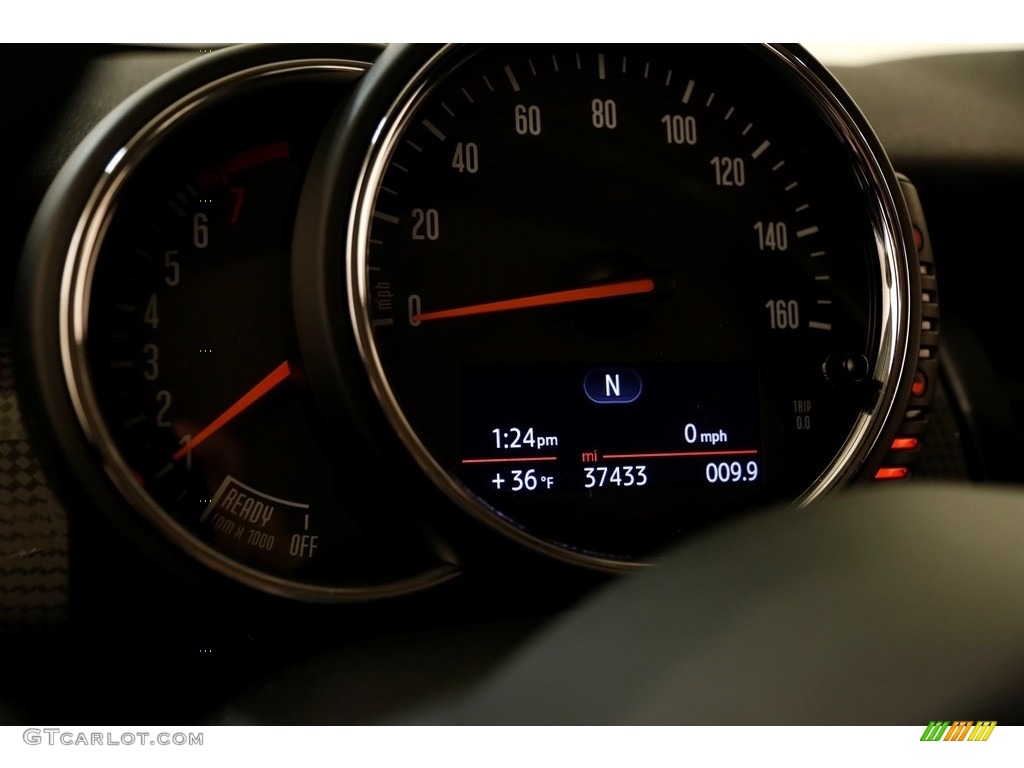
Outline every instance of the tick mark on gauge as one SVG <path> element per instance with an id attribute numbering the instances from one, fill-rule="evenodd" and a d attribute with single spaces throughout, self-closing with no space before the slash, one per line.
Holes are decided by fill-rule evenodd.
<path id="1" fill-rule="evenodd" d="M 398 217 L 379 211 L 374 211 L 373 217 L 392 224 L 396 224 L 400 223 L 400 219 Z"/>
<path id="2" fill-rule="evenodd" d="M 627 70 L 627 60 L 625 56 L 623 56 L 622 63 L 622 74 L 626 74 Z"/>
<path id="3" fill-rule="evenodd" d="M 578 70 L 582 70 L 582 67 L 581 60 L 579 52 L 575 52 L 575 59 L 577 67 Z"/>
<path id="4" fill-rule="evenodd" d="M 401 171 L 405 173 L 408 173 L 408 169 L 404 166 L 397 162 L 392 162 L 392 166 Z"/>
<path id="5" fill-rule="evenodd" d="M 116 302 L 113 305 L 115 309 L 124 312 L 128 313 L 132 313 L 136 310 L 136 306 L 124 303 Z"/>
<path id="6" fill-rule="evenodd" d="M 397 195 L 397 192 L 396 192 L 392 189 L 382 185 L 381 190 L 389 194 L 393 195 Z"/>
<path id="7" fill-rule="evenodd" d="M 382 245 L 384 244 L 382 240 L 372 238 L 368 241 L 373 245 Z M 379 269 L 378 267 L 370 267 L 369 270 L 374 270 Z"/>
<path id="8" fill-rule="evenodd" d="M 168 204 L 169 206 L 179 218 L 185 218 L 186 214 L 184 210 L 173 200 L 168 200 Z"/>
<path id="9" fill-rule="evenodd" d="M 141 248 L 137 247 L 133 249 L 134 253 L 139 256 L 148 261 L 152 261 L 154 256 Z"/>
<path id="10" fill-rule="evenodd" d="M 748 134 L 751 129 L 752 129 L 753 125 L 752 123 L 748 123 L 741 133 L 744 136 Z"/>
<path id="11" fill-rule="evenodd" d="M 383 318 L 372 321 L 371 325 L 374 327 L 390 326 L 394 324 L 394 318 Z"/>
<path id="12" fill-rule="evenodd" d="M 805 204 L 798 206 L 795 210 L 795 212 L 800 213 L 810 208 L 809 204 Z"/>
<path id="13" fill-rule="evenodd" d="M 708 98 L 705 104 L 705 107 L 710 107 L 713 101 L 715 96 L 715 92 L 712 92 Z"/>
<path id="14" fill-rule="evenodd" d="M 795 181 L 784 187 L 784 191 L 791 191 L 797 187 L 799 183 Z"/>
<path id="15" fill-rule="evenodd" d="M 487 76 L 482 76 L 483 81 L 491 92 L 495 90 L 493 86 L 490 82 Z"/>
<path id="16" fill-rule="evenodd" d="M 812 226 L 796 231 L 796 238 L 803 238 L 817 233 L 819 230 L 818 226 Z"/>
<path id="17" fill-rule="evenodd" d="M 808 321 L 808 327 L 812 329 L 822 330 L 829 331 L 832 329 L 832 325 L 830 323 L 815 321 Z"/>
<path id="18" fill-rule="evenodd" d="M 521 90 L 518 82 L 510 66 L 506 65 L 504 68 L 504 72 L 505 72 L 514 92 L 518 92 Z"/>
<path id="19" fill-rule="evenodd" d="M 559 67 L 556 56 L 555 54 L 552 54 L 552 61 L 554 70 L 556 73 L 559 72 Z"/>
<path id="20" fill-rule="evenodd" d="M 133 362 L 130 360 L 123 360 L 117 361 L 111 363 L 110 367 L 114 369 L 122 369 L 129 368 L 133 367 Z"/>
<path id="21" fill-rule="evenodd" d="M 813 278 L 817 281 L 828 281 L 830 280 L 830 276 L 828 275 L 818 275 Z"/>
<path id="22" fill-rule="evenodd" d="M 784 161 L 780 161 L 773 166 L 771 170 L 774 172 L 779 170 L 785 165 L 785 161 L 783 160 Z"/>
<path id="23" fill-rule="evenodd" d="M 598 53 L 598 78 L 602 80 L 606 79 L 605 62 L 605 57 L 603 53 Z"/>
<path id="24" fill-rule="evenodd" d="M 130 418 L 124 421 L 123 424 L 126 427 L 130 427 L 135 426 L 141 423 L 145 420 L 145 415 L 139 415 L 138 416 Z"/>
<path id="25" fill-rule="evenodd" d="M 768 148 L 770 145 L 770 141 L 765 140 L 751 153 L 751 157 L 755 159 L 759 158 Z"/>
<path id="26" fill-rule="evenodd" d="M 688 104 L 691 96 L 694 90 L 695 84 L 694 80 L 689 80 L 686 88 L 683 95 L 682 100 L 682 104 Z"/>
<path id="27" fill-rule="evenodd" d="M 811 252 L 810 255 L 813 258 L 817 258 L 825 255 L 825 251 L 814 251 L 816 252 Z"/>
<path id="28" fill-rule="evenodd" d="M 825 306 L 833 304 L 832 300 L 820 299 L 815 302 L 819 305 L 825 305 Z"/>
<path id="29" fill-rule="evenodd" d="M 411 140 L 407 138 L 406 143 L 409 145 L 415 150 L 418 152 L 423 152 L 422 147 L 421 147 Z"/>
<path id="30" fill-rule="evenodd" d="M 161 479 L 171 472 L 174 468 L 174 464 L 172 461 L 162 468 L 155 476 L 156 479 Z"/>
<path id="31" fill-rule="evenodd" d="M 665 83 L 666 86 L 669 86 L 671 81 L 672 75 L 673 74 L 671 69 L 670 68 L 667 72 Z"/>
<path id="32" fill-rule="evenodd" d="M 466 98 L 471 104 L 475 102 L 474 101 L 473 99 L 465 88 L 462 88 L 461 91 Z"/>
<path id="33" fill-rule="evenodd" d="M 527 62 L 532 75 L 536 77 L 537 76 L 537 72 L 534 64 L 531 59 L 527 59 Z"/>
<path id="34" fill-rule="evenodd" d="M 441 105 L 443 109 L 447 112 L 449 116 L 454 117 L 455 113 L 447 106 L 445 102 L 441 102 Z"/>
<path id="35" fill-rule="evenodd" d="M 441 141 L 446 141 L 446 135 L 437 128 L 433 123 L 426 119 L 421 122 L 433 135 Z"/>
<path id="36" fill-rule="evenodd" d="M 727 111 L 724 117 L 724 120 L 727 121 L 730 119 L 734 112 L 735 107 L 730 107 Z"/>

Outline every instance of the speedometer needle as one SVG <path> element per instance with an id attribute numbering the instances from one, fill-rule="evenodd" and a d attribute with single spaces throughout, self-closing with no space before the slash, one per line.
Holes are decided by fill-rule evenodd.
<path id="1" fill-rule="evenodd" d="M 286 360 L 232 405 L 218 416 L 190 440 L 183 445 L 172 457 L 172 461 L 177 461 L 204 442 L 222 428 L 266 395 L 291 375 L 290 364 Z"/>
<path id="2" fill-rule="evenodd" d="M 413 315 L 412 320 L 418 322 L 516 310 L 631 295 L 651 293 L 655 290 L 655 280 L 644 278 L 582 288 L 559 291 L 436 311 Z"/>

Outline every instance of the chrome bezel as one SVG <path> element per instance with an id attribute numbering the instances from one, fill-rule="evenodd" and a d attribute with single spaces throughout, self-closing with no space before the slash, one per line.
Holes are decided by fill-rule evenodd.
<path id="1" fill-rule="evenodd" d="M 840 450 L 809 488 L 792 502 L 796 507 L 809 504 L 851 479 L 873 451 L 892 414 L 904 381 L 910 335 L 910 271 L 911 235 L 896 177 L 879 144 L 845 92 L 805 53 L 783 45 L 760 45 L 784 69 L 843 140 L 855 161 L 856 175 L 871 197 L 870 217 L 876 243 L 880 280 L 877 336 L 878 354 L 873 376 L 883 385 L 873 411 L 859 415 Z M 399 140 L 421 104 L 459 66 L 478 48 L 451 43 L 440 48 L 419 68 L 377 124 L 368 153 L 360 167 L 345 240 L 350 318 L 358 350 L 382 409 L 403 443 L 430 480 L 466 512 L 518 541 L 544 553 L 575 564 L 614 572 L 648 567 L 653 562 L 623 560 L 579 551 L 538 537 L 516 525 L 460 483 L 438 463 L 411 426 L 393 392 L 379 355 L 371 320 L 371 299 L 368 258 L 371 223 L 380 185 Z"/>
<path id="2" fill-rule="evenodd" d="M 418 575 L 387 583 L 355 587 L 333 586 L 291 580 L 250 567 L 216 550 L 181 525 L 149 495 L 137 479 L 112 438 L 98 402 L 87 356 L 88 322 L 93 278 L 99 253 L 125 184 L 151 152 L 173 131 L 200 112 L 253 85 L 286 77 L 327 74 L 354 80 L 372 66 L 367 62 L 347 59 L 313 58 L 277 61 L 242 69 L 218 78 L 182 96 L 154 116 L 112 155 L 96 182 L 76 224 L 68 249 L 60 286 L 59 325 L 62 368 L 74 413 L 87 441 L 100 457 L 103 471 L 124 499 L 165 537 L 208 567 L 238 582 L 270 594 L 311 602 L 339 602 L 403 595 L 449 579 L 458 572 L 447 563 Z"/>

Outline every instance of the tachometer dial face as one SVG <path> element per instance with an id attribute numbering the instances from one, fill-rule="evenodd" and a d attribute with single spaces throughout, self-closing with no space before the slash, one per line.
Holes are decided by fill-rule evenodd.
<path id="1" fill-rule="evenodd" d="M 400 592 L 433 582 L 450 572 L 414 530 L 386 512 L 360 510 L 357 499 L 337 492 L 353 474 L 368 482 L 369 474 L 357 454 L 340 470 L 328 461 L 301 391 L 301 366 L 294 351 L 289 271 L 292 230 L 303 176 L 324 124 L 363 66 L 320 63 L 259 70 L 194 99 L 163 120 L 175 126 L 128 148 L 125 171 L 115 170 L 109 201 L 92 219 L 102 223 L 90 247 L 72 265 L 76 304 L 70 320 L 77 345 L 70 350 L 72 379 L 87 425 L 107 459 L 109 473 L 136 507 L 190 551 L 234 577 L 271 591 L 317 600 Z"/>
<path id="2" fill-rule="evenodd" d="M 902 355 L 906 311 L 892 286 L 906 279 L 905 238 L 893 198 L 891 171 L 846 112 L 846 104 L 792 54 L 765 46 L 446 47 L 415 71 L 392 105 L 359 180 L 348 245 L 355 333 L 376 390 L 398 432 L 434 480 L 466 509 L 519 538 L 568 558 L 608 566 L 644 559 L 685 531 L 761 501 L 807 499 L 839 483 L 865 457 L 891 401 Z M 401 56 L 387 63 L 401 72 Z"/>

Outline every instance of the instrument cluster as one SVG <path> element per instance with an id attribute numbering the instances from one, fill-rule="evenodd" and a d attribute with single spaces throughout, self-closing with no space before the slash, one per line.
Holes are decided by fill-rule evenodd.
<path id="1" fill-rule="evenodd" d="M 162 76 L 122 103 L 83 140 L 51 185 L 27 240 L 18 318 L 26 410 L 58 446 L 47 469 L 60 493 L 86 499 L 115 525 L 255 590 L 313 603 L 361 600 L 416 592 L 451 579 L 492 540 L 509 540 L 557 561 L 604 572 L 655 566 L 663 549 L 694 531 L 775 502 L 806 505 L 851 483 L 908 476 L 927 421 L 938 346 L 938 306 L 927 232 L 913 186 L 895 172 L 867 122 L 830 73 L 798 45 L 542 45 L 236 46 L 201 57 Z"/>

